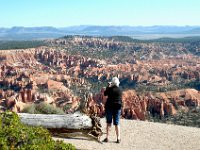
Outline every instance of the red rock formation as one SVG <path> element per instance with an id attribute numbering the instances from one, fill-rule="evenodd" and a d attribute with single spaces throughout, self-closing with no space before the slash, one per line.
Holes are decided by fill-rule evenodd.
<path id="1" fill-rule="evenodd" d="M 156 114 L 160 116 L 160 117 L 164 117 L 166 115 L 174 115 L 178 112 L 175 105 L 176 101 L 178 105 L 185 106 L 181 100 L 177 99 L 183 92 L 183 90 L 175 91 L 177 95 L 174 95 L 174 91 L 165 93 L 157 93 L 156 97 L 151 94 L 149 94 L 145 96 L 138 96 L 134 90 L 123 91 L 123 101 L 122 116 L 123 118 L 132 119 L 138 119 L 143 120 L 147 119 L 149 112 L 152 114 Z M 102 89 L 100 93 L 95 95 L 91 98 L 92 97 L 88 98 L 88 101 L 87 106 L 89 111 L 93 112 L 97 111 L 97 114 L 102 117 L 105 113 L 104 108 L 103 110 L 106 101 L 106 97 L 103 94 L 104 89 Z M 192 89 L 188 89 L 186 90 L 185 91 L 185 95 L 191 94 L 199 97 L 200 95 L 195 95 L 199 92 Z M 199 105 L 200 101 L 200 100 L 194 99 L 193 99 L 191 104 L 194 105 Z M 188 101 L 187 96 L 185 100 L 184 98 L 184 103 L 185 101 L 187 102 Z M 166 98 L 169 96 L 170 100 Z M 160 94 L 160 98 L 156 98 L 159 96 Z M 174 99 L 174 102 L 171 100 Z M 191 100 L 190 98 L 189 101 Z"/>
<path id="2" fill-rule="evenodd" d="M 183 59 L 192 58 L 188 55 L 180 58 L 172 59 L 168 57 L 165 59 L 157 60 L 151 59 L 147 61 L 143 60 L 136 61 L 132 56 L 125 63 L 113 64 L 108 60 L 100 60 L 79 55 L 71 55 L 64 51 L 59 49 L 57 50 L 47 47 L 40 47 L 35 49 L 22 50 L 4 51 L 0 51 L 0 85 L 8 88 L 4 90 L 0 90 L 0 98 L 5 100 L 7 108 L 15 107 L 16 112 L 22 109 L 18 106 L 14 107 L 21 103 L 31 103 L 39 101 L 46 101 L 54 104 L 60 107 L 63 107 L 68 104 L 72 105 L 70 111 L 73 112 L 79 107 L 80 102 L 80 98 L 72 92 L 69 88 L 74 86 L 76 87 L 84 85 L 86 87 L 89 85 L 87 79 L 95 79 L 98 81 L 107 81 L 114 76 L 118 76 L 123 83 L 124 84 L 130 84 L 135 83 L 147 85 L 162 86 L 170 84 L 170 82 L 179 78 L 183 78 L 189 81 L 195 79 L 199 80 L 200 77 L 198 63 L 189 63 Z M 139 95 L 133 90 L 124 91 L 123 96 L 124 106 L 122 110 L 122 117 L 132 119 L 139 119 L 144 120 L 148 112 L 154 113 L 163 117 L 166 115 L 172 115 L 176 114 L 176 106 L 187 107 L 195 107 L 200 105 L 200 95 L 197 90 L 187 89 L 186 90 L 174 91 L 161 93 L 151 94 L 144 96 Z M 91 53 L 95 53 L 98 48 L 104 48 L 100 50 L 112 49 L 117 50 L 117 49 L 127 47 L 134 50 L 135 48 L 139 47 L 148 51 L 152 54 L 151 50 L 159 53 L 160 49 L 160 46 L 153 46 L 150 44 L 146 44 L 126 43 L 125 46 L 123 42 L 113 41 L 108 39 L 94 38 L 89 39 L 87 38 L 76 37 L 71 40 L 61 39 L 55 40 L 53 43 L 69 47 L 74 46 L 86 46 Z M 103 95 L 104 91 L 103 88 L 100 92 L 90 96 L 87 103 L 88 107 L 88 111 L 96 113 L 100 116 L 103 117 L 105 113 L 104 106 L 107 98 Z M 113 59 L 122 59 L 124 58 L 119 58 L 115 55 Z M 181 46 L 177 45 L 177 49 L 181 49 Z M 168 44 L 174 48 L 173 44 Z M 197 62 L 199 61 L 196 57 Z M 15 100 L 13 100 L 13 95 Z"/>

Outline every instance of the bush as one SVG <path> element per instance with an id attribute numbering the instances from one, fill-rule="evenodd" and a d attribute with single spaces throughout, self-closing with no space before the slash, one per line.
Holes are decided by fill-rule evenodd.
<path id="1" fill-rule="evenodd" d="M 41 127 L 32 127 L 24 125 L 20 122 L 19 118 L 16 113 L 10 112 L 7 112 L 0 114 L 0 146 L 1 150 L 37 150 L 41 149 L 46 150 L 75 150 L 75 147 L 71 144 L 67 144 L 62 141 L 54 141 L 51 136 L 49 132 Z"/>
<path id="2" fill-rule="evenodd" d="M 63 110 L 57 107 L 55 107 L 52 105 L 48 104 L 44 102 L 37 104 L 32 104 L 24 108 L 22 112 L 24 113 L 37 114 L 65 114 Z"/>

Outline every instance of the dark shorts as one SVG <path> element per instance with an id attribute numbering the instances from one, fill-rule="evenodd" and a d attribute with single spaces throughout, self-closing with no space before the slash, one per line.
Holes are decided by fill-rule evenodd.
<path id="1" fill-rule="evenodd" d="M 119 122 L 121 113 L 121 109 L 117 110 L 108 109 L 107 111 L 106 109 L 106 122 L 109 124 L 111 124 L 112 122 L 113 119 L 113 123 L 115 125 L 119 125 Z"/>

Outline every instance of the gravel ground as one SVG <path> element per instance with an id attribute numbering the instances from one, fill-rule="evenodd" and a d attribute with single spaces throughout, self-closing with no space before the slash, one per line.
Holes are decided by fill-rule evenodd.
<path id="1" fill-rule="evenodd" d="M 154 123 L 143 121 L 128 120 L 122 119 L 121 122 L 121 143 L 119 144 L 115 143 L 116 139 L 114 129 L 114 125 L 111 130 L 109 142 L 101 144 L 97 142 L 88 140 L 89 139 L 79 137 L 71 139 L 69 138 L 63 139 L 65 142 L 74 144 L 78 150 L 84 150 L 200 150 L 200 128 L 187 127 L 181 126 L 164 124 L 158 123 Z M 105 131 L 105 118 L 101 120 L 102 123 L 104 133 Z M 105 134 L 101 138 L 102 141 L 105 137 Z M 57 139 L 62 139 L 60 138 L 54 138 Z"/>

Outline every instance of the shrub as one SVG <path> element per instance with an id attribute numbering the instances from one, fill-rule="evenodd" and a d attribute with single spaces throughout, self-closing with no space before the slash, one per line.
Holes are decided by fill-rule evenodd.
<path id="1" fill-rule="evenodd" d="M 57 107 L 54 107 L 53 105 L 45 103 L 46 102 L 41 102 L 43 103 L 36 104 L 32 104 L 24 108 L 22 112 L 24 113 L 37 114 L 65 114 L 63 110 Z"/>
<path id="2" fill-rule="evenodd" d="M 41 127 L 33 127 L 27 126 L 21 123 L 19 119 L 18 115 L 12 112 L 7 112 L 0 114 L 0 146 L 1 150 L 9 150 L 7 149 L 14 150 L 34 150 L 38 149 L 51 150 L 75 150 L 75 147 L 71 144 L 67 144 L 62 141 L 54 141 L 51 136 L 49 132 L 45 129 Z"/>

